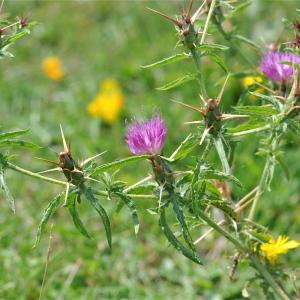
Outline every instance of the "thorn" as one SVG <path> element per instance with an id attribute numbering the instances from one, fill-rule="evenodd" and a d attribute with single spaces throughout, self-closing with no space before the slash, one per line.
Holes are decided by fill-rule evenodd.
<path id="1" fill-rule="evenodd" d="M 217 98 L 216 99 L 218 105 L 219 105 L 223 96 L 226 85 L 230 76 L 230 74 L 228 74 L 223 85 L 221 90 Z"/>
<path id="2" fill-rule="evenodd" d="M 184 15 L 185 14 L 185 10 L 183 6 L 179 0 L 176 0 L 176 2 L 182 15 Z"/>
<path id="3" fill-rule="evenodd" d="M 210 127 L 206 128 L 205 129 L 202 136 L 200 141 L 199 144 L 201 146 L 205 138 L 208 134 L 210 130 L 212 127 L 211 125 Z"/>
<path id="4" fill-rule="evenodd" d="M 204 115 L 204 111 L 203 109 L 192 106 L 178 101 L 176 100 L 170 100 L 172 101 L 179 104 L 191 109 L 195 110 L 203 115 Z"/>
<path id="5" fill-rule="evenodd" d="M 38 174 L 49 173 L 50 172 L 59 171 L 63 170 L 60 168 L 52 168 L 54 169 L 50 169 L 43 171 L 38 172 Z"/>
<path id="6" fill-rule="evenodd" d="M 50 147 L 48 147 L 49 150 L 53 152 L 57 155 L 59 155 L 59 153 Z"/>
<path id="7" fill-rule="evenodd" d="M 202 9 L 206 3 L 207 0 L 204 0 L 202 4 L 199 8 L 194 14 L 191 18 L 191 23 L 193 24 L 197 18 L 200 13 Z"/>
<path id="8" fill-rule="evenodd" d="M 191 0 L 187 14 L 189 17 L 191 14 L 192 9 L 194 2 L 194 0 Z"/>
<path id="9" fill-rule="evenodd" d="M 92 160 L 93 160 L 98 157 L 102 155 L 108 151 L 103 151 L 103 152 L 98 154 L 83 161 L 80 165 L 82 167 Z"/>
<path id="10" fill-rule="evenodd" d="M 204 106 L 208 105 L 207 104 L 206 100 L 204 98 L 200 93 L 199 96 Z"/>
<path id="11" fill-rule="evenodd" d="M 45 162 L 46 162 L 57 165 L 58 167 L 59 165 L 59 163 L 58 162 L 46 159 L 37 157 L 34 158 Z"/>
<path id="12" fill-rule="evenodd" d="M 60 129 L 63 143 L 64 149 L 64 151 L 69 152 L 69 149 L 66 142 L 63 130 L 61 124 L 60 125 Z"/>
<path id="13" fill-rule="evenodd" d="M 67 201 L 69 193 L 70 183 L 68 182 L 66 186 L 66 189 L 64 202 L 63 206 L 65 206 L 66 208 L 67 204 Z"/>
<path id="14" fill-rule="evenodd" d="M 84 179 L 85 179 L 97 182 L 98 183 L 102 183 L 102 182 L 91 177 L 84 177 Z"/>
<path id="15" fill-rule="evenodd" d="M 221 117 L 222 120 L 225 120 L 239 118 L 246 118 L 250 116 L 248 115 L 240 115 L 226 114 L 222 114 Z"/>
<path id="16" fill-rule="evenodd" d="M 161 16 L 175 24 L 175 25 L 180 26 L 180 24 L 177 20 L 170 17 L 160 12 L 148 7 L 145 8 Z"/>
<path id="17" fill-rule="evenodd" d="M 185 122 L 183 123 L 188 125 L 191 124 L 200 124 L 203 122 L 201 121 L 190 121 L 189 122 Z"/>
<path id="18" fill-rule="evenodd" d="M 268 91 L 272 94 L 274 95 L 277 93 L 268 87 L 262 84 L 257 81 L 254 80 L 254 83 L 259 86 Z"/>

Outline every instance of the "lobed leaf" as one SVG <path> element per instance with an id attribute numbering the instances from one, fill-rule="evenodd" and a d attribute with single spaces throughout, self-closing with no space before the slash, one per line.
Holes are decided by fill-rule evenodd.
<path id="1" fill-rule="evenodd" d="M 85 228 L 81 220 L 80 219 L 76 206 L 77 200 L 79 196 L 77 193 L 77 195 L 71 194 L 69 197 L 67 204 L 68 209 L 70 213 L 74 224 L 78 231 L 82 234 L 88 238 L 91 238 L 89 234 Z"/>
<path id="2" fill-rule="evenodd" d="M 182 208 L 178 200 L 178 195 L 173 192 L 170 196 L 170 199 L 177 219 L 180 224 L 184 238 L 186 242 L 193 251 L 195 251 L 195 247 L 193 243 L 193 241 L 186 223 Z"/>
<path id="3" fill-rule="evenodd" d="M 84 186 L 81 187 L 81 188 L 86 198 L 89 202 L 95 209 L 99 215 L 103 223 L 106 233 L 107 240 L 109 248 L 110 248 L 111 250 L 112 246 L 111 229 L 110 222 L 109 218 L 105 210 L 98 201 L 93 194 L 90 188 L 88 188 Z"/>
<path id="4" fill-rule="evenodd" d="M 165 215 L 165 209 L 161 209 L 161 211 L 159 221 L 159 225 L 160 225 L 163 232 L 170 243 L 172 245 L 181 253 L 186 257 L 198 264 L 202 264 L 201 260 L 197 253 L 186 247 L 178 240 L 172 231 L 167 223 Z"/>

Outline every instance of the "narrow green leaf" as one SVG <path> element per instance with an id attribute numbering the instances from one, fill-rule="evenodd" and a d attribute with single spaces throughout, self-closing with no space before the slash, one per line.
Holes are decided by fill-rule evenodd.
<path id="1" fill-rule="evenodd" d="M 185 219 L 182 208 L 178 200 L 178 195 L 174 193 L 173 192 L 170 196 L 170 199 L 177 219 L 180 224 L 182 230 L 183 236 L 186 242 L 193 251 L 195 251 L 195 247 L 187 225 L 185 221 Z"/>
<path id="2" fill-rule="evenodd" d="M 229 205 L 229 203 L 223 200 L 208 200 L 209 204 L 221 210 L 233 219 L 235 220 L 237 219 L 237 215 L 233 208 Z"/>
<path id="3" fill-rule="evenodd" d="M 159 219 L 159 223 L 163 232 L 170 243 L 172 245 L 181 253 L 186 257 L 198 264 L 202 264 L 202 263 L 198 255 L 190 249 L 184 246 L 176 237 L 173 233 L 166 221 L 165 213 L 165 209 L 161 209 L 160 217 Z"/>
<path id="4" fill-rule="evenodd" d="M 14 137 L 20 136 L 25 134 L 30 130 L 28 129 L 26 130 L 21 130 L 9 132 L 0 133 L 0 140 L 7 139 L 16 138 Z"/>
<path id="5" fill-rule="evenodd" d="M 153 192 L 153 190 L 157 188 L 157 183 L 150 182 L 145 184 L 136 186 L 137 187 L 129 188 L 131 189 L 127 191 L 128 194 L 132 194 L 136 195 L 148 193 Z"/>
<path id="6" fill-rule="evenodd" d="M 0 189 L 2 189 L 5 195 L 5 197 L 8 202 L 13 213 L 15 213 L 15 204 L 13 196 L 12 196 L 8 187 L 6 183 L 4 178 L 4 174 L 2 169 L 0 169 Z"/>
<path id="7" fill-rule="evenodd" d="M 231 18 L 237 15 L 244 9 L 248 7 L 248 6 L 252 4 L 252 0 L 247 0 L 249 1 L 246 1 L 235 7 L 234 6 L 234 10 L 227 16 L 227 18 Z"/>
<path id="8" fill-rule="evenodd" d="M 197 50 L 210 51 L 216 51 L 220 50 L 221 51 L 225 51 L 229 49 L 229 47 L 227 46 L 222 45 L 218 44 L 202 44 L 197 47 Z"/>
<path id="9" fill-rule="evenodd" d="M 29 148 L 33 149 L 40 148 L 39 146 L 30 142 L 25 141 L 21 140 L 0 140 L 0 148 L 2 147 L 17 146 L 22 147 Z"/>
<path id="10" fill-rule="evenodd" d="M 161 87 L 155 88 L 158 90 L 162 91 L 166 91 L 179 86 L 193 80 L 197 80 L 197 75 L 195 74 L 187 74 L 185 75 L 180 77 L 168 83 Z"/>
<path id="11" fill-rule="evenodd" d="M 204 179 L 206 179 L 227 180 L 241 187 L 242 185 L 241 183 L 235 176 L 221 172 L 211 169 L 206 169 L 202 170 L 201 168 L 200 172 L 201 172 L 200 178 L 201 176 L 201 180 Z"/>
<path id="12" fill-rule="evenodd" d="M 270 116 L 278 114 L 278 110 L 277 112 L 272 106 L 268 105 L 264 105 L 260 106 L 237 106 L 233 108 L 240 114 L 245 114 L 257 116 Z"/>
<path id="13" fill-rule="evenodd" d="M 89 202 L 95 209 L 101 218 L 106 232 L 107 241 L 110 249 L 111 247 L 112 249 L 112 245 L 111 230 L 110 221 L 108 216 L 105 210 L 100 204 L 93 194 L 90 188 L 83 186 L 81 188 L 85 196 Z"/>
<path id="14" fill-rule="evenodd" d="M 224 58 L 222 58 L 216 54 L 212 52 L 211 52 L 207 51 L 209 52 L 204 52 L 203 56 L 207 56 L 216 63 L 227 73 L 228 73 L 228 69 L 223 59 Z"/>
<path id="15" fill-rule="evenodd" d="M 232 39 L 234 39 L 238 41 L 240 41 L 249 45 L 257 49 L 260 49 L 260 46 L 256 44 L 256 43 L 249 39 L 241 35 L 234 34 L 236 35 L 232 35 Z"/>
<path id="16" fill-rule="evenodd" d="M 186 59 L 190 57 L 190 55 L 186 53 L 182 53 L 180 54 L 176 54 L 167 58 L 165 58 L 161 60 L 148 65 L 143 66 L 141 67 L 145 69 L 147 68 L 151 68 L 165 65 L 170 64 L 174 62 L 180 61 Z"/>
<path id="17" fill-rule="evenodd" d="M 136 235 L 138 234 L 139 228 L 140 225 L 138 216 L 136 206 L 134 202 L 131 198 L 124 194 L 120 192 L 116 192 L 115 194 L 120 198 L 128 208 L 130 210 L 132 219 L 134 226 L 134 230 Z"/>
<path id="18" fill-rule="evenodd" d="M 252 95 L 268 102 L 277 106 L 277 102 L 276 98 L 275 98 L 272 96 L 270 96 L 254 92 L 248 91 L 248 93 Z"/>
<path id="19" fill-rule="evenodd" d="M 265 131 L 270 129 L 271 127 L 270 125 L 258 126 L 254 126 L 250 129 L 244 130 L 240 130 L 242 125 L 240 126 L 234 130 L 235 129 L 230 129 L 230 130 L 232 133 L 229 132 L 229 129 L 227 134 L 226 135 L 226 136 L 233 137 L 245 136 L 246 135 L 260 132 Z"/>
<path id="20" fill-rule="evenodd" d="M 173 153 L 167 160 L 171 162 L 175 162 L 176 161 L 184 158 L 197 146 L 199 142 L 198 138 L 196 138 L 196 136 L 192 134 L 189 134 L 185 139 Z"/>
<path id="21" fill-rule="evenodd" d="M 121 168 L 128 165 L 132 163 L 138 162 L 150 158 L 150 155 L 143 155 L 139 156 L 133 156 L 119 160 L 115 161 L 110 163 L 104 164 L 94 169 L 94 170 L 91 175 L 96 175 L 103 172 L 114 170 Z"/>
<path id="22" fill-rule="evenodd" d="M 67 204 L 67 206 L 73 220 L 73 222 L 78 231 L 82 234 L 88 238 L 91 238 L 89 234 L 85 228 L 81 220 L 80 219 L 76 206 L 78 195 L 79 194 L 74 195 L 73 193 L 71 196 L 70 194 Z"/>
<path id="23" fill-rule="evenodd" d="M 40 222 L 37 230 L 35 243 L 33 247 L 36 247 L 39 243 L 41 239 L 41 236 L 44 231 L 46 225 L 51 217 L 55 212 L 58 208 L 60 204 L 63 193 L 62 193 L 58 195 L 48 204 L 48 205 L 46 209 L 45 208 L 44 213 Z"/>
<path id="24" fill-rule="evenodd" d="M 222 140 L 220 136 L 216 137 L 214 137 L 214 141 L 215 147 L 217 151 L 219 157 L 224 171 L 224 173 L 230 175 L 231 173 L 231 172 L 228 160 L 227 159 L 226 152 L 225 152 Z"/>

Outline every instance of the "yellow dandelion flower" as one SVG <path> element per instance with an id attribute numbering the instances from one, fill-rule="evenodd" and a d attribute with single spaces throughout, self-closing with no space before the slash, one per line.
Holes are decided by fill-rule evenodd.
<path id="1" fill-rule="evenodd" d="M 292 240 L 288 241 L 288 237 L 283 236 L 279 236 L 277 240 L 276 240 L 272 238 L 266 243 L 264 243 L 260 245 L 260 249 L 263 253 L 266 258 L 273 264 L 277 261 L 278 257 L 279 256 L 288 252 L 289 249 L 297 248 L 300 244 L 300 243 L 294 240 Z"/>
<path id="2" fill-rule="evenodd" d="M 242 81 L 242 84 L 245 89 L 247 89 L 249 88 L 257 82 L 260 83 L 263 81 L 261 77 L 259 76 L 246 76 L 248 77 L 244 77 Z M 262 93 L 264 89 L 262 87 L 258 87 L 255 91 L 257 93 Z M 251 95 L 250 98 L 255 98 L 255 96 Z"/>
<path id="3" fill-rule="evenodd" d="M 123 108 L 124 104 L 124 97 L 118 82 L 113 79 L 109 79 L 102 82 L 100 91 L 96 98 L 87 105 L 87 111 L 91 116 L 102 119 L 105 122 L 109 124 L 113 124 L 118 118 Z"/>
<path id="4" fill-rule="evenodd" d="M 64 76 L 64 73 L 62 69 L 61 62 L 59 58 L 54 56 L 51 56 L 44 59 L 42 64 L 45 75 L 51 79 L 57 81 L 61 80 Z"/>

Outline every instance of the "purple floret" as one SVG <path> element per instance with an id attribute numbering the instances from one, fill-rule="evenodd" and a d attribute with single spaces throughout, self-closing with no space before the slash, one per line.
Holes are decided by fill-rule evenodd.
<path id="1" fill-rule="evenodd" d="M 287 64 L 283 64 L 280 62 L 288 62 L 298 64 L 300 64 L 300 58 L 298 55 L 288 52 L 282 52 L 277 50 L 275 51 L 271 51 L 261 58 L 260 68 L 263 73 L 273 81 L 281 82 L 286 81 L 292 78 L 295 68 L 292 66 Z"/>
<path id="2" fill-rule="evenodd" d="M 167 129 L 163 120 L 160 116 L 156 116 L 150 119 L 140 122 L 135 121 L 130 124 L 127 129 L 126 141 L 127 141 L 130 150 L 133 154 L 138 155 L 147 154 L 156 155 L 161 154 L 162 148 L 163 148 L 167 132 Z"/>

